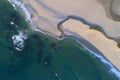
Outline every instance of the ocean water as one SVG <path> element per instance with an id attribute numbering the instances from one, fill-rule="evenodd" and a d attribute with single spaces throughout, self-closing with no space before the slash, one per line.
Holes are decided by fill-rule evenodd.
<path id="1" fill-rule="evenodd" d="M 0 0 L 0 80 L 119 80 L 115 75 L 111 73 L 109 67 L 101 62 L 98 58 L 93 56 L 93 55 L 80 45 L 72 40 L 66 39 L 62 41 L 60 41 L 54 38 L 42 34 L 38 32 L 31 31 L 28 24 L 25 20 L 25 19 L 19 11 L 13 8 L 13 6 L 6 0 Z M 27 34 L 27 38 L 23 40 L 23 37 L 17 37 L 21 41 L 17 44 L 21 44 L 19 43 L 22 42 L 23 47 L 19 49 L 18 50 L 19 46 L 14 44 L 12 37 L 15 35 L 20 35 L 20 32 L 24 31 L 28 31 L 24 34 Z"/>

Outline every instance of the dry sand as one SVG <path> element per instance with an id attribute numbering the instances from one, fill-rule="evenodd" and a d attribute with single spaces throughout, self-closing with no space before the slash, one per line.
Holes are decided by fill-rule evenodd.
<path id="1" fill-rule="evenodd" d="M 65 1 L 57 0 L 52 1 L 50 0 L 24 0 L 22 1 L 26 3 L 26 5 L 29 4 L 28 6 L 30 6 L 34 8 L 33 12 L 36 11 L 39 15 L 36 20 L 40 22 L 39 27 L 39 28 L 43 28 L 42 29 L 56 34 L 57 33 L 56 29 L 55 29 L 57 25 L 60 21 L 65 19 L 66 17 L 70 15 L 74 15 L 80 17 L 81 17 L 92 23 L 94 23 L 100 25 L 104 30 L 107 34 L 109 36 L 115 38 L 119 38 L 120 36 L 120 31 L 119 31 L 120 29 L 119 24 L 120 26 L 120 22 L 116 22 L 113 20 L 107 17 L 111 15 L 110 14 L 108 10 L 109 8 L 107 7 L 110 6 L 106 3 L 109 3 L 110 5 L 111 0 L 100 0 L 102 1 L 98 0 L 73 0 L 75 1 L 69 0 L 63 0 Z M 34 13 L 33 16 L 35 16 Z M 48 29 L 49 27 L 50 29 L 50 30 Z M 106 4 L 107 6 L 105 6 Z"/>
<path id="2" fill-rule="evenodd" d="M 65 34 L 69 35 L 73 34 L 68 32 L 70 31 L 75 32 L 83 37 L 87 40 L 91 42 L 96 48 L 97 46 L 97 49 L 101 51 L 106 57 L 108 59 L 120 69 L 120 62 L 119 64 L 120 58 L 120 50 L 117 46 L 117 42 L 116 42 L 113 40 L 107 39 L 101 32 L 91 29 L 88 28 L 90 27 L 84 24 L 79 21 L 71 19 L 63 23 L 63 30 L 65 33 Z"/>
<path id="3" fill-rule="evenodd" d="M 30 12 L 32 14 L 32 18 L 35 23 L 36 23 L 38 28 L 41 30 L 52 33 L 53 34 L 59 36 L 60 34 L 60 33 L 57 28 L 58 23 L 61 21 L 65 20 L 68 16 L 73 15 L 77 17 L 81 17 L 90 23 L 99 25 L 106 33 L 109 37 L 116 38 L 116 39 L 120 38 L 120 22 L 117 22 L 112 19 L 111 16 L 109 9 L 111 7 L 109 7 L 111 0 L 74 0 L 63 0 L 65 1 L 57 0 L 22 0 L 25 4 L 27 8 Z M 116 67 L 120 69 L 120 62 L 119 64 L 120 58 L 120 50 L 117 46 L 117 42 L 114 41 L 106 38 L 103 34 L 98 31 L 94 30 L 90 30 L 88 26 L 84 24 L 79 21 L 71 19 L 63 23 L 64 28 L 63 29 L 66 33 L 67 34 L 71 34 L 66 31 L 67 30 L 69 30 L 78 34 L 85 38 L 85 39 L 89 41 L 105 55 Z"/>
<path id="4" fill-rule="evenodd" d="M 105 1 L 102 2 L 99 1 L 101 0 L 73 0 L 75 1 L 71 0 L 63 0 L 65 1 L 57 0 L 52 1 L 50 0 L 22 0 L 27 3 L 25 4 L 30 4 L 38 13 L 40 17 L 43 17 L 38 19 L 41 21 L 41 25 L 38 26 L 42 26 L 39 28 L 43 28 L 45 27 L 49 25 L 50 25 L 52 25 L 46 28 L 56 27 L 56 26 L 60 21 L 66 19 L 64 18 L 70 15 L 74 15 L 80 17 L 81 17 L 92 23 L 94 23 L 100 25 L 104 30 L 107 34 L 107 35 L 111 37 L 116 38 L 120 37 L 120 30 L 119 32 L 120 28 L 120 24 L 119 22 L 115 22 L 115 21 L 107 17 L 107 11 L 106 13 L 104 6 L 103 8 L 103 3 L 105 3 Z M 105 0 L 108 2 L 112 1 L 110 0 Z M 45 28 L 47 32 L 48 31 L 50 31 L 48 28 L 48 30 Z M 45 23 L 48 24 L 48 25 L 43 24 Z M 53 32 L 56 33 L 56 31 Z"/>

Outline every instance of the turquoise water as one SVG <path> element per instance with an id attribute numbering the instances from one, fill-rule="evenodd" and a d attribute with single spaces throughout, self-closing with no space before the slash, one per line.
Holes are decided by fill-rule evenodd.
<path id="1" fill-rule="evenodd" d="M 6 1 L 8 0 L 0 0 L 0 11 L 1 9 L 0 16 L 0 80 L 118 80 L 114 75 L 110 73 L 106 65 L 102 64 L 100 60 L 94 57 L 86 50 L 81 46 L 75 42 L 67 39 L 60 41 L 57 40 L 48 36 L 42 34 L 38 32 L 34 32 L 32 31 L 28 28 L 29 26 L 25 21 L 24 17 L 10 5 L 11 4 Z M 17 51 L 14 46 L 12 40 L 12 36 L 16 34 L 18 34 L 18 30 L 24 30 L 24 29 L 28 31 L 28 35 L 29 39 L 25 40 L 25 45 L 22 51 Z M 15 24 L 13 25 L 9 24 L 12 20 Z M 16 27 L 16 25 L 18 26 L 20 27 Z"/>

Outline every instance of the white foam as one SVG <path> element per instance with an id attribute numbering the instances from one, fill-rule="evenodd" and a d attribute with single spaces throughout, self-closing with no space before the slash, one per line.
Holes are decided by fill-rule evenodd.
<path id="1" fill-rule="evenodd" d="M 83 44 L 81 43 L 77 40 L 74 40 L 81 45 L 88 51 L 93 55 L 101 60 L 101 62 L 109 66 L 110 68 L 110 72 L 111 72 L 118 77 L 119 80 L 120 80 L 120 71 L 115 68 L 112 63 L 107 60 L 101 55 L 96 53 L 89 49 Z"/>
<path id="2" fill-rule="evenodd" d="M 14 22 L 10 22 L 11 25 L 14 25 Z"/>
<path id="3" fill-rule="evenodd" d="M 9 2 L 13 4 L 19 6 L 17 7 L 21 8 L 22 12 L 24 13 L 25 17 L 29 22 L 30 20 L 30 25 L 33 25 L 31 27 L 34 31 L 38 31 L 44 34 L 46 34 L 52 37 L 56 37 L 57 36 L 48 32 L 45 32 L 41 30 L 37 29 L 36 25 L 34 21 L 32 21 L 31 16 L 31 15 L 25 6 L 21 1 L 22 0 L 9 0 Z M 56 38 L 59 39 L 61 38 Z M 17 26 L 16 25 L 16 27 L 17 27 Z M 34 27 L 33 28 L 33 26 L 34 26 Z"/>
<path id="4" fill-rule="evenodd" d="M 31 16 L 29 12 L 26 8 L 25 5 L 20 1 L 22 0 L 9 0 L 10 4 L 11 2 L 13 6 L 17 5 L 21 10 L 24 10 L 22 11 L 27 19 L 28 20 L 31 22 Z"/>
<path id="5" fill-rule="evenodd" d="M 59 37 L 51 33 L 42 31 L 36 28 L 34 28 L 34 31 L 41 32 L 42 34 L 49 35 L 51 37 L 58 38 L 56 39 L 61 40 Z"/>
<path id="6" fill-rule="evenodd" d="M 12 38 L 14 47 L 15 45 L 17 50 L 22 50 L 24 47 L 24 39 L 25 41 L 28 37 L 27 34 L 23 33 L 23 31 L 19 31 L 19 34 L 17 35 L 13 35 Z"/>
<path id="7" fill-rule="evenodd" d="M 83 44 L 76 40 L 76 42 L 77 42 L 82 45 L 85 49 L 88 50 L 90 53 L 93 54 L 95 57 L 99 58 L 101 60 L 101 62 L 103 62 L 105 64 L 109 65 L 110 68 L 110 72 L 111 72 L 116 75 L 119 79 L 120 80 L 120 71 L 119 71 L 112 65 L 112 63 L 109 62 L 108 60 L 106 60 L 102 55 L 96 53 L 87 48 L 85 45 L 83 45 Z M 20 7 L 23 10 L 23 12 L 25 14 L 25 16 L 27 18 L 27 20 L 29 20 L 31 22 L 33 21 L 31 20 L 31 16 L 28 10 L 26 9 L 25 5 L 20 0 L 8 0 L 9 2 L 12 3 L 13 6 L 16 8 L 16 6 L 14 4 L 15 4 Z M 13 39 L 13 44 L 18 46 L 20 45 L 20 47 L 24 47 L 24 38 L 23 35 L 21 35 L 21 33 L 19 33 L 19 35 L 15 35 L 12 38 Z M 43 33 L 43 32 L 37 29 L 35 29 L 35 31 L 39 31 Z M 48 34 L 49 36 L 51 36 L 51 34 L 47 33 L 46 34 Z M 21 43 L 20 44 L 17 44 L 20 41 Z M 63 40 L 65 37 L 63 37 Z M 58 38 L 60 40 L 60 38 Z M 27 37 L 25 38 L 26 39 Z M 45 33 L 44 34 L 45 34 Z M 53 36 L 53 35 L 52 36 Z"/>
<path id="8" fill-rule="evenodd" d="M 17 47 L 15 47 L 16 50 L 21 51 L 21 49 Z"/>
<path id="9" fill-rule="evenodd" d="M 12 5 L 16 10 L 16 7 L 14 3 L 13 4 L 11 0 L 8 0 Z"/>

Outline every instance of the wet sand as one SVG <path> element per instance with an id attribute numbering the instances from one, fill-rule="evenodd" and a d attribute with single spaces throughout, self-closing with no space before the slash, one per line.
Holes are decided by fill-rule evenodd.
<path id="1" fill-rule="evenodd" d="M 73 2 L 71 1 L 67 1 L 67 0 L 63 2 L 59 0 L 54 1 L 44 0 L 23 0 L 28 9 L 32 14 L 33 20 L 35 20 L 35 22 L 39 23 L 39 28 L 43 30 L 47 31 L 54 34 L 57 34 L 58 32 L 56 28 L 58 23 L 63 20 L 67 18 L 69 16 L 73 15 L 79 17 L 81 17 L 94 24 L 97 24 L 101 26 L 108 36 L 115 38 L 118 38 L 120 35 L 120 26 L 119 28 L 120 23 L 115 21 L 111 18 L 110 19 L 111 14 L 110 13 L 109 8 L 111 0 L 102 1 L 98 0 L 84 0 L 86 1 L 81 0 L 77 0 Z M 30 8 L 31 6 L 32 8 L 32 9 Z M 107 4 L 108 2 L 109 4 Z M 108 6 L 105 6 L 106 5 Z M 97 7 L 94 7 L 95 6 Z M 113 27 L 114 26 L 116 27 Z"/>
<path id="2" fill-rule="evenodd" d="M 92 44 L 99 50 L 103 53 L 105 57 L 111 61 L 115 66 L 116 64 L 116 67 L 120 69 L 120 62 L 119 64 L 120 58 L 120 50 L 117 46 L 117 42 L 113 40 L 107 39 L 101 32 L 91 29 L 89 29 L 89 26 L 82 23 L 76 20 L 71 19 L 63 23 L 63 30 L 66 35 L 74 35 L 75 33 L 81 36 Z M 71 32 L 75 32 L 74 34 Z"/>
<path id="3" fill-rule="evenodd" d="M 35 23 L 37 28 L 45 32 L 48 32 L 54 35 L 59 36 L 61 35 L 61 33 L 58 29 L 58 25 L 62 20 L 63 27 L 63 29 L 61 25 L 61 29 L 65 34 L 69 35 L 70 34 L 74 35 L 73 34 L 68 31 L 71 31 L 75 33 L 76 34 L 80 35 L 91 43 L 104 54 L 107 59 L 111 61 L 119 70 L 120 68 L 120 62 L 119 64 L 120 56 L 120 50 L 117 46 L 117 42 L 113 40 L 106 38 L 101 32 L 94 30 L 88 28 L 93 26 L 97 28 L 97 26 L 101 27 L 105 32 L 107 36 L 108 36 L 115 39 L 119 39 L 120 37 L 120 22 L 118 22 L 114 21 L 111 17 L 111 15 L 109 12 L 109 3 L 107 7 L 103 4 L 105 2 L 100 2 L 100 0 L 78 0 L 72 1 L 64 0 L 64 2 L 63 2 L 59 0 L 52 1 L 48 0 L 22 0 L 30 13 L 31 13 L 31 18 Z M 67 20 L 69 16 L 74 16 L 81 19 L 83 19 L 79 21 L 73 19 Z M 108 1 L 110 4 L 111 0 L 110 0 L 105 0 Z"/>
<path id="4" fill-rule="evenodd" d="M 120 35 L 120 26 L 119 28 L 120 23 L 113 20 L 107 17 L 107 12 L 106 12 L 102 2 L 101 3 L 97 0 L 75 0 L 74 2 L 65 0 L 64 3 L 62 1 L 58 0 L 53 1 L 45 0 L 24 0 L 25 3 L 26 1 L 26 5 L 28 4 L 32 6 L 39 14 L 42 18 L 40 18 L 41 23 L 42 24 L 38 26 L 41 28 L 42 28 L 47 31 L 52 31 L 48 29 L 49 28 L 50 28 L 55 31 L 54 32 L 55 34 L 57 33 L 55 29 L 57 24 L 61 21 L 65 19 L 69 16 L 72 15 L 79 17 L 81 17 L 94 24 L 97 24 L 101 26 L 108 36 L 115 38 L 118 38 Z M 47 27 L 47 29 L 45 28 L 39 26 L 42 26 Z M 106 0 L 109 1 L 111 0 Z M 44 25 L 47 24 L 49 25 Z M 49 26 L 50 25 L 52 26 Z M 113 27 L 114 26 L 116 27 Z"/>

